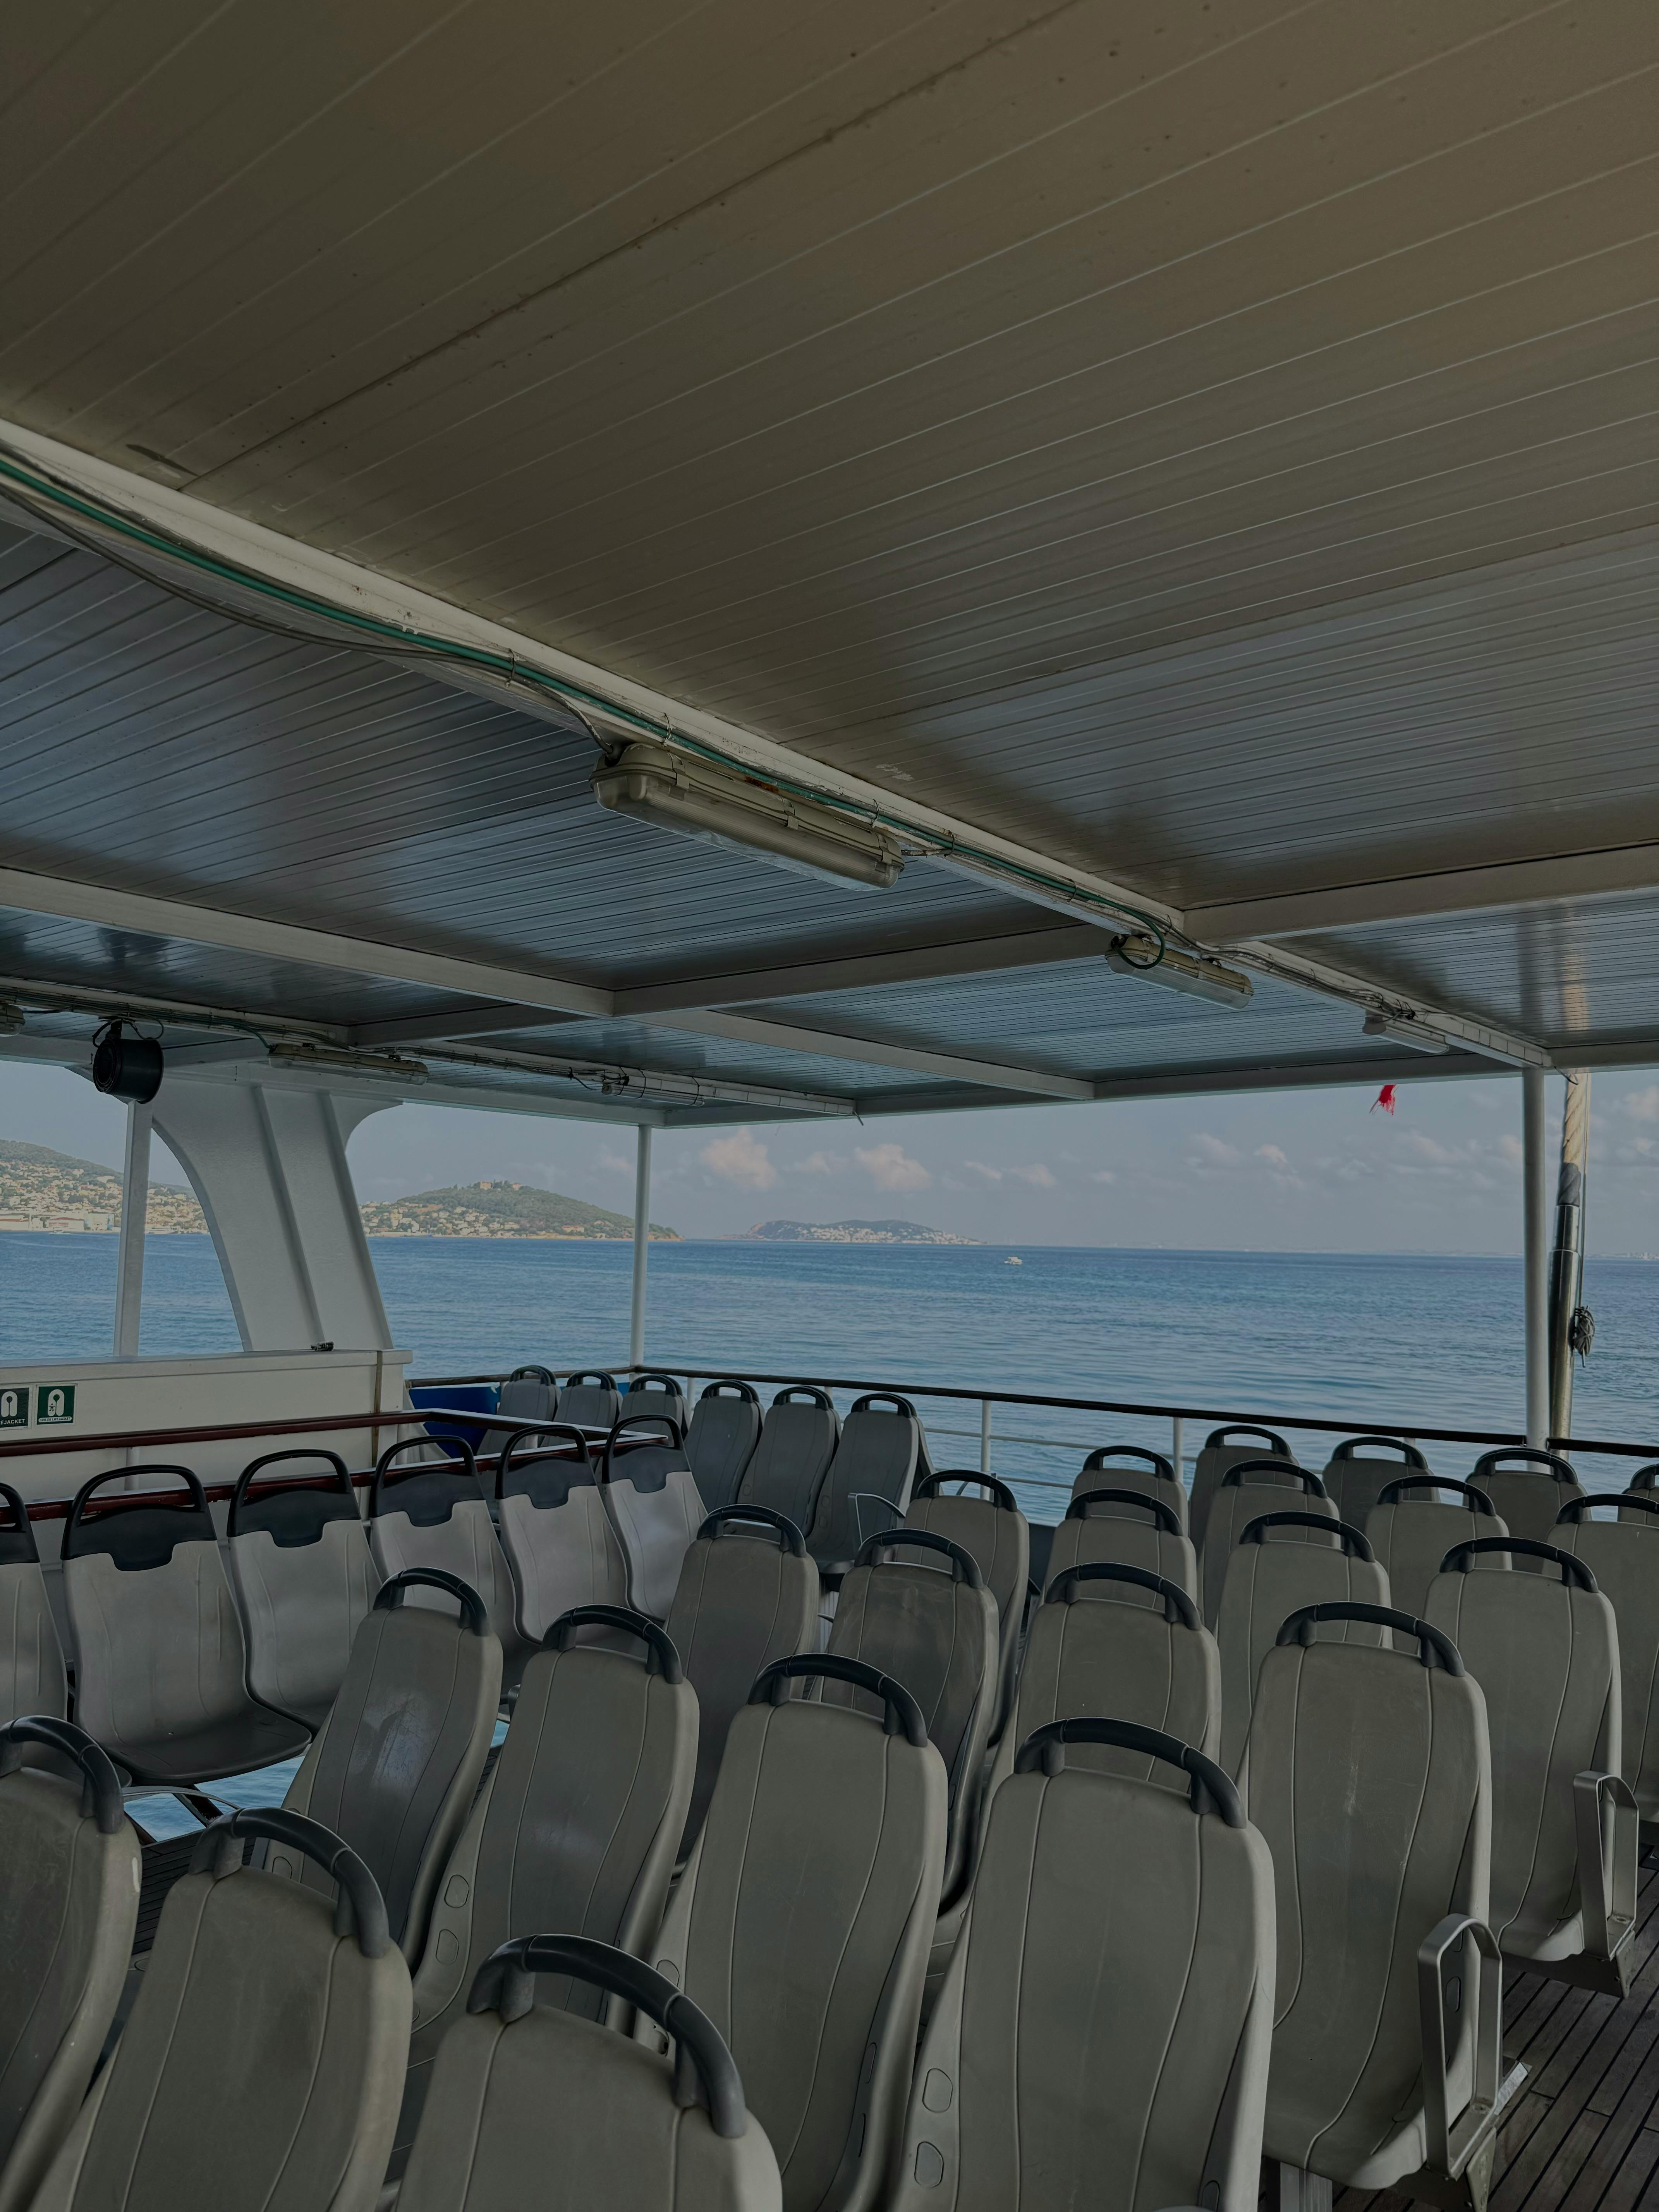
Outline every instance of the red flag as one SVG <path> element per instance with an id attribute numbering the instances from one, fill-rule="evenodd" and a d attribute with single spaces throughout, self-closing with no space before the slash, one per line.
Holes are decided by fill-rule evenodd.
<path id="1" fill-rule="evenodd" d="M 1370 1109 L 1373 1113 L 1380 1109 L 1391 1115 L 1395 1113 L 1396 1092 L 1396 1084 L 1390 1082 L 1382 1085 Z"/>

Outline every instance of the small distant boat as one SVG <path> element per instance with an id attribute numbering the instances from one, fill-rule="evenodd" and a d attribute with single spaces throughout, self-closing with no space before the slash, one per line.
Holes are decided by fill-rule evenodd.
<path id="1" fill-rule="evenodd" d="M 1023 1266 L 1023 1261 L 1018 1256 L 1010 1255 L 1005 1261 L 1006 1266 L 1017 1267 Z"/>

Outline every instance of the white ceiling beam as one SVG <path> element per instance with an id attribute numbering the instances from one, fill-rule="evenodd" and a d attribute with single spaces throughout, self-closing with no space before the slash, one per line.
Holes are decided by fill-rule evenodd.
<path id="1" fill-rule="evenodd" d="M 477 1037 L 544 1026 L 556 1020 L 580 1018 L 558 1014 L 548 1009 L 517 1005 L 501 1006 L 481 1005 L 442 1012 L 351 1025 L 343 1032 L 343 1040 L 355 1048 L 398 1047 Z"/>
<path id="2" fill-rule="evenodd" d="M 1395 1008 L 1407 1008 L 1422 1024 L 1474 1053 L 1510 1066 L 1548 1068 L 1553 1064 L 1549 1052 L 1534 1041 L 1499 1027 L 1433 1007 L 1410 994 L 1399 994 L 1373 983 L 1366 987 L 1370 999 Z M 1279 945 L 1261 941 L 1230 946 L 1227 957 L 1239 965 L 1350 1004 L 1353 1000 L 1358 981 L 1351 971 L 1315 960 Z"/>
<path id="3" fill-rule="evenodd" d="M 873 1065 L 1026 1094 L 1085 1101 L 1095 1097 L 1095 1087 L 1090 1081 L 1054 1073 L 964 1057 L 716 1012 L 686 1012 L 674 1016 L 669 1026 L 769 1048 Z"/>

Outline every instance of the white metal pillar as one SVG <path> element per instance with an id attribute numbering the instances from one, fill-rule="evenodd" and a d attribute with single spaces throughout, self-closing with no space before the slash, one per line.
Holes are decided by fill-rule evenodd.
<path id="1" fill-rule="evenodd" d="M 648 1250 L 653 1128 L 641 1123 L 636 1131 L 636 1164 L 629 1354 L 630 1365 L 638 1369 L 645 1360 L 645 1311 Z"/>
<path id="2" fill-rule="evenodd" d="M 152 1128 L 152 1109 L 148 1105 L 128 1105 L 112 1350 L 116 1358 L 133 1358 L 138 1354 Z"/>
<path id="3" fill-rule="evenodd" d="M 1549 1247 L 1545 1071 L 1530 1066 L 1522 1071 L 1523 1133 L 1523 1257 L 1526 1374 L 1526 1429 L 1528 1446 L 1544 1447 L 1548 1430 L 1549 1378 L 1547 1271 Z"/>

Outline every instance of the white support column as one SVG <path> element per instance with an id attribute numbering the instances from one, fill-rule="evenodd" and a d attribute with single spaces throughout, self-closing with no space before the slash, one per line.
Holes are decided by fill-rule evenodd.
<path id="1" fill-rule="evenodd" d="M 989 1400 L 981 1403 L 981 1412 L 980 1445 L 981 1473 L 988 1475 L 992 1471 L 992 1407 Z"/>
<path id="2" fill-rule="evenodd" d="M 645 1358 L 645 1313 L 648 1251 L 653 1129 L 642 1123 L 636 1131 L 636 1168 L 629 1352 L 629 1361 L 635 1369 L 642 1365 Z"/>
<path id="3" fill-rule="evenodd" d="M 1171 1454 L 1177 1481 L 1184 1486 L 1184 1416 L 1178 1414 L 1172 1417 L 1171 1428 Z"/>
<path id="4" fill-rule="evenodd" d="M 1546 1443 L 1548 1425 L 1549 1375 L 1547 1316 L 1548 1196 L 1544 1072 L 1528 1067 L 1522 1072 L 1523 1133 L 1523 1255 L 1527 1440 L 1529 1446 L 1541 1448 Z"/>
<path id="5" fill-rule="evenodd" d="M 138 1354 L 152 1127 L 152 1109 L 147 1105 L 131 1104 L 128 1109 L 112 1348 L 116 1358 L 133 1358 Z"/>

